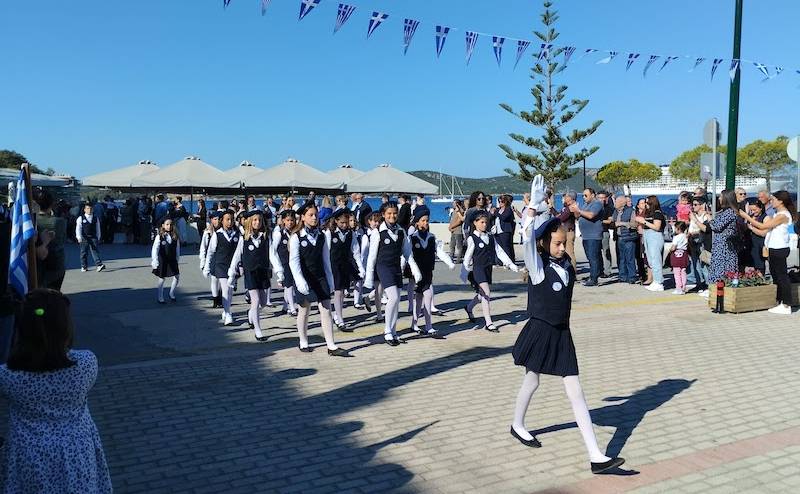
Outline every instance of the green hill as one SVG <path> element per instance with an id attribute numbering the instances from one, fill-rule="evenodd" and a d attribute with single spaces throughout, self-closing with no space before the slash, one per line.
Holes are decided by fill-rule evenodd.
<path id="1" fill-rule="evenodd" d="M 495 195 L 500 193 L 521 194 L 530 191 L 530 184 L 506 175 L 492 177 L 480 178 L 473 178 L 455 177 L 457 183 L 466 196 L 473 191 L 480 190 L 487 194 Z M 567 180 L 559 183 L 556 188 L 559 194 L 569 190 L 578 191 L 583 189 L 582 169 L 578 174 Z M 426 170 L 408 172 L 413 175 L 437 186 L 439 185 L 439 172 Z M 597 170 L 587 170 L 587 186 L 598 189 L 598 185 L 593 178 Z M 443 193 L 449 193 L 451 175 L 445 175 L 444 179 L 445 183 Z"/>

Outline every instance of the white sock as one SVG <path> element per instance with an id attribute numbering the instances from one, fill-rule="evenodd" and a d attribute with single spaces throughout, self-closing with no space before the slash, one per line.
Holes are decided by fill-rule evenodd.
<path id="1" fill-rule="evenodd" d="M 305 304 L 299 305 L 297 313 L 297 324 L 299 339 L 299 346 L 302 348 L 307 348 L 309 344 L 307 335 L 308 321 L 308 317 L 310 306 L 307 301 Z"/>
<path id="2" fill-rule="evenodd" d="M 231 300 L 233 293 L 233 287 L 228 283 L 228 279 L 224 278 L 219 279 L 220 284 L 220 288 L 222 296 L 223 308 L 223 314 L 227 316 L 231 314 Z"/>
<path id="3" fill-rule="evenodd" d="M 248 314 L 249 322 L 254 325 L 255 336 L 259 338 L 263 336 L 260 324 L 260 316 L 259 312 L 261 299 L 260 295 L 264 290 L 249 290 L 250 298 L 250 307 Z"/>
<path id="4" fill-rule="evenodd" d="M 164 278 L 157 278 L 157 297 L 158 301 L 164 301 L 163 291 L 165 280 Z"/>
<path id="5" fill-rule="evenodd" d="M 213 276 L 210 276 L 210 288 L 212 297 L 216 298 L 219 294 L 219 283 L 217 278 Z"/>
<path id="6" fill-rule="evenodd" d="M 169 293 L 171 298 L 175 298 L 175 291 L 179 283 L 179 276 L 177 275 L 175 276 L 174 276 L 171 284 L 170 291 Z"/>
<path id="7" fill-rule="evenodd" d="M 388 300 L 385 311 L 385 336 L 391 335 L 393 338 L 397 338 L 396 329 L 397 322 L 399 315 L 400 291 L 399 287 L 395 286 L 384 288 L 384 292 L 387 296 Z"/>
<path id="8" fill-rule="evenodd" d="M 528 371 L 525 375 L 521 386 L 517 396 L 513 422 L 512 427 L 517 434 L 525 440 L 530 440 L 534 437 L 528 431 L 525 425 L 525 416 L 529 406 L 532 397 L 539 385 L 539 376 L 537 373 Z"/>
<path id="9" fill-rule="evenodd" d="M 610 459 L 599 450 L 590 415 L 580 383 L 578 376 L 565 376 L 563 379 L 567 395 L 571 403 L 577 424 L 585 444 L 589 456 L 590 462 L 598 463 L 607 461 Z"/>
<path id="10" fill-rule="evenodd" d="M 335 309 L 334 317 L 334 321 L 338 324 L 343 324 L 343 312 L 344 294 L 343 290 L 334 290 L 334 311 Z"/>
<path id="11" fill-rule="evenodd" d="M 330 301 L 326 300 L 318 303 L 318 307 L 321 320 L 321 324 L 324 337 L 326 341 L 326 344 L 329 350 L 335 350 L 338 348 L 334 340 L 332 325 L 332 318 L 330 305 Z"/>
<path id="12" fill-rule="evenodd" d="M 292 312 L 296 311 L 296 306 L 294 298 L 294 291 L 293 287 L 284 287 L 284 309 L 288 312 Z"/>
<path id="13" fill-rule="evenodd" d="M 479 285 L 480 290 L 479 295 L 481 302 L 482 309 L 485 322 L 486 326 L 489 326 L 493 324 L 491 316 L 490 303 L 490 288 L 489 284 L 484 282 Z"/>

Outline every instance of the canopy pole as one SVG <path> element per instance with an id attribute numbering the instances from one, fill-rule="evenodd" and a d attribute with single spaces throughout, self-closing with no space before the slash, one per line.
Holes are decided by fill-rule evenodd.
<path id="1" fill-rule="evenodd" d="M 27 252 L 28 274 L 28 291 L 38 288 L 38 271 L 36 251 L 36 240 L 38 236 L 38 229 L 36 229 L 34 236 L 28 240 Z M 22 164 L 24 186 L 28 204 L 30 208 L 33 204 L 31 185 L 30 166 L 27 162 Z M 32 218 L 34 218 L 34 227 L 36 227 L 35 214 L 31 213 Z"/>

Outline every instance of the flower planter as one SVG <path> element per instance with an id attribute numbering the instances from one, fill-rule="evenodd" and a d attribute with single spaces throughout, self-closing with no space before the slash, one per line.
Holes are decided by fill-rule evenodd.
<path id="1" fill-rule="evenodd" d="M 800 305 L 800 283 L 793 283 L 791 287 L 791 295 L 792 301 L 790 305 L 795 306 L 796 306 Z"/>
<path id="2" fill-rule="evenodd" d="M 747 287 L 724 287 L 724 308 L 726 312 L 738 313 L 765 310 L 774 307 L 776 303 L 777 286 L 773 285 L 767 285 Z M 709 290 L 709 305 L 712 309 L 716 307 L 717 290 L 716 286 L 711 286 Z"/>

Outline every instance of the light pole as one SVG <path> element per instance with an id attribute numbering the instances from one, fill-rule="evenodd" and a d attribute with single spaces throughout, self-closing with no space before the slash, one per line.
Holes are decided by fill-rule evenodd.
<path id="1" fill-rule="evenodd" d="M 586 157 L 587 149 L 583 148 L 581 152 L 582 152 L 583 156 L 583 190 L 586 190 Z"/>
<path id="2" fill-rule="evenodd" d="M 733 190 L 735 187 L 736 163 L 738 132 L 738 123 L 741 70 L 737 69 L 730 86 L 727 150 L 726 175 L 726 189 Z M 741 42 L 743 0 L 736 0 L 736 5 L 733 50 L 733 60 L 740 60 Z"/>

